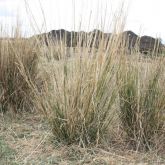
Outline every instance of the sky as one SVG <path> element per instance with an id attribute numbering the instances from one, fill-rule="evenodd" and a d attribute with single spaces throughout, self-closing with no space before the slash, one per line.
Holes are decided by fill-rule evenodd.
<path id="1" fill-rule="evenodd" d="M 102 30 L 106 32 L 112 32 L 114 25 L 114 20 L 119 14 L 122 5 L 123 3 L 123 12 L 122 17 L 126 16 L 126 22 L 123 30 L 131 30 L 140 35 L 149 35 L 155 37 L 161 37 L 164 43 L 165 41 L 165 12 L 164 8 L 165 4 L 165 0 L 0 0 L 0 24 L 4 31 L 7 33 L 11 32 L 11 29 L 18 25 L 21 27 L 23 33 L 28 36 L 36 33 L 45 32 L 55 29 L 60 29 L 62 28 L 68 30 L 78 30 L 89 31 L 97 28 Z"/>

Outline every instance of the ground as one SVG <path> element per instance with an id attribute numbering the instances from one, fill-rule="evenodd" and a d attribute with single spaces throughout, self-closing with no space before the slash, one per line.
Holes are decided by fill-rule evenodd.
<path id="1" fill-rule="evenodd" d="M 12 116 L 9 114 L 5 114 L 0 113 L 0 165 L 24 165 L 22 164 L 31 165 L 53 165 L 57 164 L 62 165 L 80 165 L 78 164 L 87 165 L 120 165 L 128 164 L 132 165 L 136 164 L 141 165 L 153 164 L 153 165 L 157 164 L 161 165 L 165 164 L 165 155 L 158 156 L 155 152 L 141 153 L 135 152 L 127 149 L 123 150 L 120 148 L 113 146 L 105 148 L 104 149 L 100 147 L 82 148 L 76 145 L 67 146 L 63 143 L 58 142 L 54 137 L 51 132 L 49 125 L 44 118 L 36 113 L 24 113 L 20 116 Z"/>

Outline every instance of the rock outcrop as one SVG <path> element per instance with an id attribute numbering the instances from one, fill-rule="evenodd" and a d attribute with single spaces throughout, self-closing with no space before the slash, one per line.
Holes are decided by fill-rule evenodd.
<path id="1" fill-rule="evenodd" d="M 150 36 L 142 36 L 140 39 L 140 52 L 145 54 L 152 53 L 153 51 L 161 53 L 163 45 L 162 44 L 160 40 L 158 39 L 156 39 Z"/>
<path id="2" fill-rule="evenodd" d="M 96 29 L 90 32 L 86 32 L 82 31 L 78 32 L 72 31 L 67 31 L 63 29 L 58 29 L 60 30 L 53 30 L 47 33 L 44 33 L 37 36 L 40 39 L 46 43 L 47 46 L 50 43 L 56 43 L 60 41 L 64 41 L 65 46 L 70 47 L 83 46 L 94 47 L 98 48 L 98 47 L 103 39 L 107 42 L 102 46 L 106 47 L 110 38 L 113 35 L 110 33 L 105 33 L 101 31 Z M 163 47 L 163 45 L 159 39 L 154 38 L 150 36 L 143 36 L 141 37 L 131 31 L 125 31 L 121 34 L 123 41 L 123 42 L 128 49 L 129 50 L 136 50 L 141 52 L 142 53 L 146 54 L 150 53 L 154 51 L 161 52 Z"/>

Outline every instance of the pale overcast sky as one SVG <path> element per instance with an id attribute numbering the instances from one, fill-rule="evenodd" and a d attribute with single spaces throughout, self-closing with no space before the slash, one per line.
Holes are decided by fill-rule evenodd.
<path id="1" fill-rule="evenodd" d="M 112 18 L 115 11 L 120 9 L 121 0 L 39 0 L 26 0 L 38 26 L 40 30 L 43 25 L 42 32 L 46 30 L 49 31 L 53 29 L 58 29 L 63 28 L 67 30 L 79 30 L 79 29 L 87 31 L 96 28 L 102 28 L 104 25 L 104 31 L 109 32 L 111 31 Z M 165 20 L 164 22 L 165 14 L 165 0 L 122 0 L 127 7 L 128 5 L 128 15 L 125 30 L 132 30 L 138 34 L 142 34 L 160 37 L 165 41 Z M 5 27 L 6 31 L 16 24 L 18 19 L 22 27 L 23 33 L 24 31 L 27 35 L 35 33 L 31 28 L 30 19 L 35 27 L 37 33 L 36 25 L 35 25 L 29 10 L 26 10 L 25 5 L 25 0 L 0 0 L 0 24 Z M 44 18 L 46 21 L 46 29 L 44 22 Z"/>

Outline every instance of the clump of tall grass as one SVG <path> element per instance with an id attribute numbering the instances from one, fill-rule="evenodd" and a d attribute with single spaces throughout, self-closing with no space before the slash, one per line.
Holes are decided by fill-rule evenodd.
<path id="1" fill-rule="evenodd" d="M 116 73 L 118 69 L 118 62 L 117 58 L 119 50 L 118 49 L 120 45 L 120 39 L 115 35 L 110 38 L 106 48 L 104 46 L 107 40 L 103 38 L 97 50 L 93 47 L 89 46 L 91 44 L 86 44 L 86 46 L 82 46 L 78 45 L 73 49 L 71 48 L 70 54 L 72 53 L 71 57 L 63 56 L 59 61 L 55 61 L 55 60 L 42 64 L 42 70 L 44 77 L 43 76 L 44 88 L 41 97 L 37 94 L 38 107 L 48 118 L 52 127 L 53 133 L 57 139 L 64 141 L 69 144 L 74 143 L 78 143 L 83 146 L 91 144 L 98 144 L 102 139 L 106 135 L 115 113 L 113 106 L 116 100 L 117 96 L 117 87 L 115 83 L 116 79 Z M 54 45 L 54 49 L 56 49 L 56 45 Z M 64 46 L 62 50 L 66 50 Z M 64 51 L 64 55 L 68 53 Z M 87 39 L 85 42 L 89 42 Z"/>
<path id="2" fill-rule="evenodd" d="M 130 142 L 131 140 L 136 149 L 142 148 L 149 149 L 154 145 L 154 139 L 155 137 L 163 134 L 164 125 L 162 116 L 163 116 L 165 92 L 162 88 L 163 81 L 163 70 L 161 66 L 157 65 L 147 70 L 144 66 L 140 66 L 137 58 L 135 63 L 132 63 L 133 59 L 123 61 L 120 57 L 125 55 L 126 51 L 125 44 L 120 37 L 120 35 L 112 34 L 110 38 L 105 38 L 99 34 L 99 42 L 97 41 L 97 37 L 92 38 L 92 35 L 84 36 L 83 34 L 73 41 L 78 43 L 74 49 L 72 43 L 69 49 L 65 47 L 67 39 L 61 39 L 52 44 L 52 42 L 48 37 L 45 45 L 44 42 L 44 38 L 40 38 L 43 42 L 40 48 L 40 55 L 43 57 L 39 66 L 44 88 L 40 92 L 31 80 L 27 78 L 27 74 L 24 70 L 24 64 L 19 66 L 19 70 L 22 76 L 25 78 L 26 82 L 33 91 L 37 108 L 47 117 L 51 124 L 53 133 L 57 139 L 67 142 L 69 144 L 76 142 L 83 146 L 93 143 L 98 144 L 101 140 L 108 132 L 108 130 L 115 113 L 114 108 L 115 101 L 119 98 L 120 113 L 119 118 Z M 120 14 L 115 25 L 118 32 L 124 25 L 124 19 L 123 21 Z M 116 81 L 116 75 L 117 77 L 117 84 Z M 69 59 L 67 56 L 69 53 Z"/>
<path id="3" fill-rule="evenodd" d="M 150 63 L 146 63 L 142 59 L 142 61 L 137 60 L 134 62 L 129 60 L 123 59 L 120 65 L 121 68 L 119 72 L 118 78 L 118 82 L 120 82 L 119 92 L 120 106 L 120 119 L 122 123 L 123 128 L 127 134 L 129 140 L 137 150 L 143 149 L 148 150 L 156 146 L 160 147 L 163 143 L 159 144 L 156 144 L 157 140 L 160 143 L 163 138 L 164 134 L 164 120 L 165 98 L 165 91 L 163 85 L 165 81 L 163 65 L 165 63 L 155 60 L 151 61 Z"/>
<path id="4" fill-rule="evenodd" d="M 2 110 L 4 112 L 10 109 L 11 111 L 11 109 L 15 112 L 19 112 L 23 110 L 23 109 L 30 110 L 32 104 L 32 100 L 31 90 L 28 85 L 27 82 L 20 72 L 19 69 L 20 65 L 23 67 L 26 74 L 26 78 L 30 77 L 31 82 L 33 79 L 35 85 L 35 80 L 37 72 L 37 57 L 34 42 L 32 42 L 26 39 L 19 36 L 16 37 L 12 38 L 6 37 L 8 38 L 2 38 L 0 41 L 0 95 L 0 106 Z"/>

